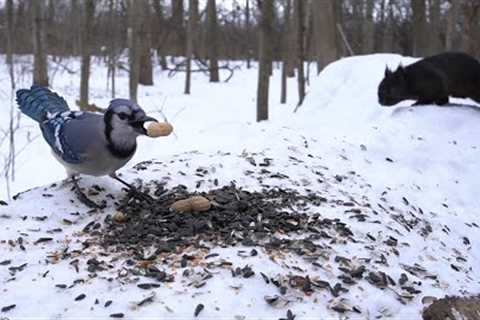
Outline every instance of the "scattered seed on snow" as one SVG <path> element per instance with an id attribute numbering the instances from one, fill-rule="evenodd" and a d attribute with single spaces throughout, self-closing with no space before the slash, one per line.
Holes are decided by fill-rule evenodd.
<path id="1" fill-rule="evenodd" d="M 2 260 L 4 261 L 0 261 L 0 266 L 5 266 L 10 264 L 11 262 L 11 260 Z"/>
<path id="2" fill-rule="evenodd" d="M 122 313 L 113 313 L 115 314 L 110 314 L 110 317 L 113 318 L 123 318 L 124 316 L 124 314 Z"/>
<path id="3" fill-rule="evenodd" d="M 48 242 L 53 240 L 53 238 L 49 237 L 42 237 L 40 238 L 34 242 L 35 245 L 41 243 Z"/>
<path id="4" fill-rule="evenodd" d="M 197 317 L 201 312 L 204 308 L 204 305 L 202 304 L 198 304 L 195 309 L 194 314 L 195 317 Z"/>
<path id="5" fill-rule="evenodd" d="M 208 259 L 216 257 L 220 256 L 219 255 L 218 253 L 211 253 L 204 257 L 205 260 Z"/>
<path id="6" fill-rule="evenodd" d="M 141 289 L 148 290 L 154 288 L 159 288 L 160 286 L 160 284 L 154 283 L 141 283 L 143 284 L 138 284 L 137 287 Z"/>
<path id="7" fill-rule="evenodd" d="M 4 313 L 2 312 L 7 312 L 15 308 L 17 306 L 14 304 L 6 306 L 5 306 L 0 309 L 1 312 Z"/>
<path id="8" fill-rule="evenodd" d="M 152 303 L 154 300 L 155 295 L 153 292 L 153 294 L 145 298 L 139 302 L 137 304 L 138 308 L 139 307 Z"/>
<path id="9" fill-rule="evenodd" d="M 75 301 L 79 301 L 83 300 L 86 296 L 85 294 L 81 294 L 74 299 Z"/>

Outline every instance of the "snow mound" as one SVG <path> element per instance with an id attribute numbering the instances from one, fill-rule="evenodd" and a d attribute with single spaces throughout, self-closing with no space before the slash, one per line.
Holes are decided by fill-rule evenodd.
<path id="1" fill-rule="evenodd" d="M 356 161 L 354 166 L 363 171 L 374 185 L 407 185 L 412 183 L 431 190 L 429 197 L 435 197 L 438 202 L 448 199 L 459 205 L 462 210 L 474 212 L 479 205 L 479 198 L 474 195 L 480 187 L 480 180 L 471 175 L 480 170 L 478 138 L 480 137 L 480 108 L 471 99 L 451 99 L 452 105 L 440 107 L 436 106 L 411 107 L 412 101 L 404 101 L 393 107 L 381 107 L 377 101 L 377 87 L 383 76 L 386 64 L 393 69 L 400 64 L 407 65 L 417 59 L 391 54 L 378 54 L 343 59 L 328 66 L 313 83 L 305 104 L 299 111 L 301 120 L 297 118 L 290 123 L 300 123 L 297 127 L 324 140 L 332 139 L 327 144 L 334 145 L 336 139 L 349 144 L 368 148 L 368 162 L 373 159 L 383 160 L 387 157 L 397 162 L 394 170 L 383 166 L 368 174 L 372 166 L 364 161 Z"/>
<path id="2" fill-rule="evenodd" d="M 313 82 L 305 104 L 300 109 L 311 118 L 312 113 L 318 113 L 320 121 L 338 119 L 341 126 L 361 126 L 388 121 L 392 118 L 401 122 L 409 122 L 412 128 L 420 128 L 422 124 L 433 124 L 446 129 L 448 133 L 460 129 L 458 127 L 467 128 L 480 119 L 480 108 L 475 107 L 476 103 L 472 100 L 452 98 L 450 102 L 467 104 L 467 106 L 450 106 L 446 107 L 426 106 L 415 108 L 408 107 L 415 101 L 407 100 L 402 102 L 393 107 L 382 107 L 377 101 L 377 88 L 384 75 L 385 66 L 394 69 L 399 65 L 408 65 L 419 59 L 392 54 L 377 54 L 365 56 L 358 56 L 342 59 L 327 66 Z M 473 127 L 469 129 L 477 129 Z"/>

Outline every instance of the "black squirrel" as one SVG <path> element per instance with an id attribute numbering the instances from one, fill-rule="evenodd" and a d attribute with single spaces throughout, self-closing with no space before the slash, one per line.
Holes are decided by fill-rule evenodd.
<path id="1" fill-rule="evenodd" d="M 431 104 L 444 105 L 449 103 L 449 96 L 461 98 L 471 98 L 480 104 L 480 63 L 474 58 L 465 53 L 457 52 L 447 52 L 425 58 L 405 67 L 401 65 L 394 71 L 386 68 L 384 77 L 378 88 L 378 99 L 380 104 L 386 106 L 392 106 L 403 100 L 411 99 L 417 101 L 412 105 L 420 105 Z"/>

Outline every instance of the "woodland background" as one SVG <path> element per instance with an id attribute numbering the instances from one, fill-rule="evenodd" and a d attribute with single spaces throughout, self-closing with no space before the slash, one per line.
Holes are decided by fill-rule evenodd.
<path id="1" fill-rule="evenodd" d="M 232 77 L 236 68 L 229 66 L 229 61 L 244 60 L 247 68 L 258 62 L 257 120 L 268 120 L 268 89 L 272 63 L 279 63 L 282 69 L 282 78 L 298 77 L 299 106 L 303 102 L 312 64 L 318 74 L 329 63 L 345 56 L 386 52 L 393 52 L 411 56 L 425 56 L 448 50 L 464 51 L 478 57 L 480 50 L 480 0 L 223 0 L 98 0 L 6 0 L 0 14 L 2 53 L 6 54 L 6 62 L 10 65 L 14 64 L 13 54 L 34 54 L 33 67 L 27 72 L 33 72 L 33 83 L 48 86 L 47 58 L 60 67 L 65 57 L 80 56 L 82 64 L 78 106 L 84 110 L 101 110 L 89 101 L 90 65 L 94 57 L 107 63 L 112 98 L 115 96 L 115 79 L 118 69 L 128 70 L 129 74 L 129 91 L 131 99 L 136 100 L 138 85 L 153 85 L 153 66 L 158 63 L 165 72 L 185 74 L 185 94 L 191 93 L 191 72 L 207 72 L 211 82 L 228 81 L 219 77 L 219 69 L 228 69 Z M 282 84 L 281 101 L 286 102 L 286 79 Z M 12 66 L 10 75 L 13 88 L 15 84 Z"/>

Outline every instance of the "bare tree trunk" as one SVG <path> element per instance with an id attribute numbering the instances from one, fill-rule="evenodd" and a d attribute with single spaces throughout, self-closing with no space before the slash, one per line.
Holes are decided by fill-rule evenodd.
<path id="1" fill-rule="evenodd" d="M 10 180 L 15 181 L 15 161 L 16 157 L 15 136 L 15 116 L 14 116 L 16 108 L 14 101 L 15 91 L 15 80 L 13 56 L 14 48 L 14 17 L 13 19 L 14 11 L 13 0 L 7 0 L 5 9 L 6 19 L 6 35 L 7 39 L 6 60 L 8 67 L 10 82 L 10 86 L 11 90 L 10 95 L 10 103 L 9 126 L 8 132 L 9 142 L 9 151 L 4 170 L 4 174 L 7 190 L 7 197 L 10 198 Z"/>
<path id="2" fill-rule="evenodd" d="M 186 73 L 185 90 L 185 94 L 190 94 L 191 90 L 191 62 L 193 54 L 194 42 L 196 38 L 196 34 L 198 17 L 198 0 L 189 0 L 189 9 L 187 29 L 186 40 L 187 38 L 186 49 Z"/>
<path id="3" fill-rule="evenodd" d="M 284 58 L 282 63 L 281 78 L 281 91 L 280 102 L 281 104 L 285 104 L 287 101 L 287 78 L 288 80 L 287 73 L 287 69 L 286 65 L 287 63 Z"/>
<path id="4" fill-rule="evenodd" d="M 12 65 L 13 67 L 13 51 L 14 53 L 13 44 L 14 44 L 13 37 L 13 32 L 14 28 L 13 23 L 13 0 L 7 0 L 6 3 L 6 24 L 7 30 L 6 34 L 7 38 L 6 59 L 6 61 L 9 67 L 9 70 L 11 70 L 11 74 L 10 76 L 12 80 L 14 75 Z M 14 86 L 14 81 L 12 81 L 12 85 Z"/>
<path id="5" fill-rule="evenodd" d="M 297 76 L 298 88 L 298 92 L 299 100 L 297 106 L 301 106 L 305 97 L 305 76 L 304 71 L 305 51 L 304 47 L 305 33 L 305 0 L 295 0 L 295 13 L 296 17 L 297 47 L 297 68 L 298 72 Z"/>
<path id="6" fill-rule="evenodd" d="M 335 7 L 333 1 L 335 0 L 326 0 L 322 1 L 314 1 L 315 36 L 317 40 L 317 74 L 328 64 L 336 60 L 339 56 L 337 43 L 336 30 L 336 20 Z"/>
<path id="7" fill-rule="evenodd" d="M 288 27 L 288 46 L 287 53 L 288 57 L 286 67 L 286 72 L 287 78 L 294 78 L 296 75 L 295 71 L 296 65 L 296 51 L 297 53 L 296 47 L 297 43 L 296 38 L 297 37 L 296 30 L 296 16 L 294 12 L 294 5 L 293 0 L 289 0 L 291 5 L 290 12 L 290 17 Z"/>
<path id="8" fill-rule="evenodd" d="M 44 86 L 48 86 L 47 59 L 44 46 L 45 42 L 44 17 L 44 0 L 38 0 L 32 2 L 33 32 L 34 61 L 34 70 L 33 83 L 39 85 Z"/>
<path id="9" fill-rule="evenodd" d="M 14 31 L 20 35 L 25 35 L 27 29 L 29 34 L 33 28 L 28 28 L 32 26 L 33 19 L 27 19 L 24 17 L 29 17 L 30 11 L 26 9 L 26 1 L 17 1 L 18 5 L 15 11 L 14 7 Z M 16 38 L 15 45 L 15 50 L 18 50 L 19 53 L 25 53 L 27 52 L 31 54 L 32 39 L 22 36 L 23 39 Z"/>
<path id="10" fill-rule="evenodd" d="M 247 69 L 251 69 L 251 57 L 250 36 L 250 1 L 246 0 L 245 13 L 245 22 L 246 42 L 246 55 Z"/>
<path id="11" fill-rule="evenodd" d="M 424 56 L 428 54 L 427 38 L 427 34 L 426 7 L 425 0 L 411 0 L 411 3 L 413 15 L 413 28 L 416 32 L 413 32 L 413 56 Z"/>
<path id="12" fill-rule="evenodd" d="M 337 58 L 334 60 L 338 59 L 338 57 L 347 55 L 348 54 L 347 50 L 347 46 L 346 46 L 341 34 L 338 31 L 343 28 L 344 23 L 343 12 L 344 2 L 347 0 L 326 0 L 332 3 L 330 4 L 333 8 L 334 13 L 332 17 L 334 22 L 335 36 L 337 52 Z M 337 27 L 340 26 L 341 28 Z"/>
<path id="13" fill-rule="evenodd" d="M 137 95 L 139 79 L 140 68 L 139 49 L 140 44 L 138 43 L 139 23 L 140 22 L 138 18 L 140 14 L 140 9 L 138 5 L 135 0 L 127 0 L 128 10 L 128 17 L 129 23 L 128 32 L 129 62 L 129 96 L 132 101 L 137 102 Z"/>
<path id="14" fill-rule="evenodd" d="M 114 9 L 117 3 L 117 0 L 109 0 L 109 24 L 108 28 L 109 32 L 109 36 L 108 43 L 109 41 L 108 64 L 108 70 L 107 72 L 110 77 L 111 85 L 111 98 L 114 99 L 116 90 L 116 74 L 117 54 L 116 49 L 117 51 L 117 30 L 115 22 L 115 14 Z"/>
<path id="15" fill-rule="evenodd" d="M 394 23 L 393 6 L 391 2 L 384 2 L 384 28 L 382 40 L 383 44 L 382 43 L 383 52 L 393 52 L 394 50 Z"/>
<path id="16" fill-rule="evenodd" d="M 207 7 L 207 35 L 208 53 L 210 77 L 210 82 L 219 82 L 218 56 L 218 49 L 219 45 L 218 40 L 218 26 L 217 17 L 216 0 L 208 0 Z"/>
<path id="17" fill-rule="evenodd" d="M 165 54 L 164 43 L 166 39 L 166 34 L 164 30 L 166 25 L 163 10 L 162 4 L 160 0 L 153 0 L 153 6 L 156 13 L 157 19 L 157 35 L 156 42 L 157 54 L 159 58 L 159 62 L 162 69 L 163 70 L 167 69 L 167 62 Z"/>
<path id="18" fill-rule="evenodd" d="M 287 81 L 288 65 L 290 62 L 290 42 L 291 38 L 290 34 L 291 18 L 290 19 L 291 13 L 291 0 L 286 0 L 286 5 L 284 9 L 284 24 L 285 28 L 283 34 L 282 59 L 283 57 L 281 80 L 281 96 L 280 101 L 283 105 L 287 100 Z"/>
<path id="19" fill-rule="evenodd" d="M 393 32 L 394 24 L 393 7 L 392 3 L 388 0 L 382 0 L 380 4 L 380 19 L 379 38 L 379 42 L 376 49 L 381 52 L 393 52 L 394 48 L 394 39 Z"/>
<path id="20" fill-rule="evenodd" d="M 365 54 L 373 53 L 375 45 L 375 24 L 373 19 L 374 5 L 374 0 L 365 0 L 365 18 L 363 24 L 363 48 L 362 52 Z"/>
<path id="21" fill-rule="evenodd" d="M 455 36 L 457 28 L 457 24 L 459 11 L 459 2 L 455 0 L 450 0 L 450 7 L 448 8 L 447 19 L 447 29 L 445 33 L 445 49 L 446 51 L 450 51 L 453 49 L 453 45 L 455 40 Z"/>
<path id="22" fill-rule="evenodd" d="M 139 83 L 143 85 L 153 85 L 153 70 L 151 52 L 151 35 L 150 31 L 151 11 L 150 4 L 148 0 L 137 0 L 136 3 L 137 6 L 141 6 L 141 16 L 137 17 L 140 21 L 139 36 L 138 34 L 140 47 L 139 50 L 140 67 L 139 76 Z"/>
<path id="23" fill-rule="evenodd" d="M 478 43 L 479 35 L 479 29 L 478 24 L 480 13 L 480 2 L 477 0 L 468 0 L 463 2 L 464 28 L 463 39 L 463 51 L 469 54 L 474 56 L 479 53 L 479 47 Z"/>
<path id="24" fill-rule="evenodd" d="M 459 16 L 459 1 L 455 0 L 450 0 L 450 5 L 447 16 L 447 23 L 445 41 L 445 47 L 446 51 L 452 51 L 456 33 L 456 27 Z"/>
<path id="25" fill-rule="evenodd" d="M 342 41 L 343 47 L 346 49 L 344 49 L 347 53 L 347 54 L 351 56 L 355 55 L 355 53 L 352 48 L 352 47 L 349 42 L 341 24 L 339 23 L 338 22 L 336 26 L 338 31 L 338 32 Z"/>
<path id="26" fill-rule="evenodd" d="M 272 47 L 273 21 L 274 13 L 273 0 L 260 0 L 258 1 L 261 13 L 260 20 L 260 32 L 259 47 L 260 51 L 259 58 L 259 71 L 258 76 L 257 99 L 257 121 L 268 120 L 269 102 L 269 86 L 270 70 L 272 62 Z"/>
<path id="27" fill-rule="evenodd" d="M 111 97 L 113 100 L 116 96 L 116 62 L 117 61 L 113 60 L 111 66 L 111 74 L 110 72 L 111 80 Z"/>
<path id="28" fill-rule="evenodd" d="M 70 7 L 70 25 L 69 32 L 70 36 L 72 39 L 72 54 L 76 56 L 80 54 L 81 49 L 81 37 L 78 31 L 80 23 L 80 22 L 78 18 L 78 12 L 80 12 L 78 1 L 79 0 L 71 0 Z"/>
<path id="29" fill-rule="evenodd" d="M 352 25 L 352 29 L 351 35 L 349 41 L 351 47 L 353 51 L 358 52 L 362 52 L 364 43 L 363 35 L 362 31 L 365 19 L 363 14 L 364 0 L 350 0 L 350 5 L 352 8 L 352 14 L 350 24 Z"/>
<path id="30" fill-rule="evenodd" d="M 171 3 L 172 12 L 171 21 L 171 25 L 170 27 L 174 30 L 171 30 L 174 37 L 174 49 L 175 47 L 174 54 L 176 56 L 185 56 L 185 38 L 184 15 L 184 9 L 183 0 L 172 0 Z"/>
<path id="31" fill-rule="evenodd" d="M 380 4 L 379 19 L 379 26 L 380 24 L 379 33 L 379 40 L 375 48 L 376 50 L 381 52 L 385 52 L 385 40 L 384 42 L 385 37 L 387 21 L 386 20 L 386 0 L 381 0 Z"/>
<path id="32" fill-rule="evenodd" d="M 91 52 L 92 32 L 92 23 L 94 19 L 95 5 L 93 0 L 84 0 L 83 16 L 82 23 L 82 30 L 81 35 L 82 39 L 81 44 L 81 72 L 80 93 L 80 97 L 79 106 L 81 110 L 89 110 L 89 87 L 90 65 Z"/>
<path id="33" fill-rule="evenodd" d="M 59 1 L 49 0 L 47 5 L 47 9 L 46 26 L 45 24 L 46 32 L 46 42 L 48 45 L 47 53 L 49 52 L 53 56 L 60 53 L 58 51 L 57 34 L 57 30 L 55 24 L 55 14 L 56 12 L 55 3 Z"/>
<path id="34" fill-rule="evenodd" d="M 430 18 L 429 27 L 429 35 L 430 33 L 429 42 L 429 50 L 428 54 L 431 55 L 442 52 L 442 47 L 440 35 L 440 31 L 441 27 L 440 25 L 441 5 L 440 0 L 429 0 L 429 13 Z"/>
<path id="35" fill-rule="evenodd" d="M 305 19 L 304 23 L 305 29 L 304 42 L 304 60 L 306 63 L 307 67 L 304 73 L 305 81 L 306 85 L 308 85 L 310 80 L 310 57 L 315 57 L 316 45 L 315 37 L 314 32 L 315 27 L 314 26 L 313 3 L 304 3 Z"/>

